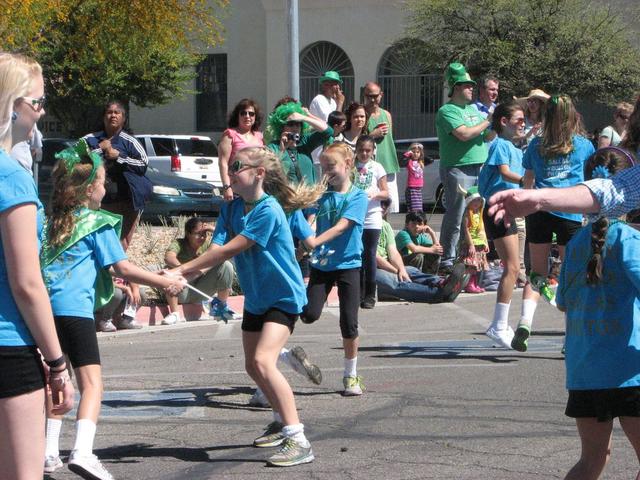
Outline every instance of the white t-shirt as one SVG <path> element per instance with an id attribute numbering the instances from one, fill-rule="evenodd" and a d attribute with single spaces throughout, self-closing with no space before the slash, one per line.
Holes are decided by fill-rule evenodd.
<path id="1" fill-rule="evenodd" d="M 16 160 L 21 165 L 32 175 L 32 169 L 33 159 L 31 153 L 31 147 L 28 141 L 24 141 L 18 143 L 13 146 L 10 153 L 10 157 Z"/>
<path id="2" fill-rule="evenodd" d="M 323 95 L 319 93 L 312 101 L 309 107 L 309 110 L 311 114 L 327 122 L 329 114 L 337 109 L 336 101 L 332 98 L 328 99 Z M 319 158 L 324 147 L 317 147 L 312 153 L 313 164 L 319 164 Z"/>
<path id="3" fill-rule="evenodd" d="M 378 183 L 381 178 L 386 178 L 387 174 L 383 166 L 379 163 L 373 160 L 369 160 L 366 164 L 356 164 L 356 169 L 354 183 L 355 186 L 363 190 L 369 195 L 374 195 L 379 192 Z M 367 213 L 363 227 L 365 229 L 376 229 L 378 230 L 382 228 L 382 209 L 380 200 L 377 199 L 373 200 L 369 200 Z"/>
<path id="4" fill-rule="evenodd" d="M 617 146 L 619 145 L 621 141 L 621 137 L 620 136 L 615 130 L 612 126 L 607 126 L 601 131 L 600 136 L 601 137 L 605 137 L 610 139 L 610 146 Z"/>

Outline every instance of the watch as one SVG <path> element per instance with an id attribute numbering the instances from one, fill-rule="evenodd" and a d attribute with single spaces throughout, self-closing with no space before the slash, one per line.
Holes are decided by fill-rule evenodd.
<path id="1" fill-rule="evenodd" d="M 232 187 L 228 184 L 223 184 L 221 189 L 223 192 L 231 188 Z"/>

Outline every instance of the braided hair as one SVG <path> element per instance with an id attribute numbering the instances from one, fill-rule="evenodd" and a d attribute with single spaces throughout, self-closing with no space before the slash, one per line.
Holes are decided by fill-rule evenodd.
<path id="1" fill-rule="evenodd" d="M 587 161 L 585 165 L 585 179 L 589 180 L 593 178 L 607 178 L 619 172 L 636 164 L 636 160 L 632 153 L 619 147 L 606 147 L 596 151 Z M 603 261 L 603 249 L 610 222 L 608 218 L 601 217 L 591 224 L 591 245 L 592 255 L 587 264 L 587 285 L 594 285 L 598 283 L 602 280 Z"/>

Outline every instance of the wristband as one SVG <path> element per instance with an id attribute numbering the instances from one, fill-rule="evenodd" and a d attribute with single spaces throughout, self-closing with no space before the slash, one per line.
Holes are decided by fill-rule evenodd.
<path id="1" fill-rule="evenodd" d="M 49 369 L 50 374 L 56 374 L 64 372 L 68 371 L 67 370 L 67 368 L 66 363 L 64 367 L 65 368 L 53 369 L 55 368 L 50 368 L 50 371 Z"/>
<path id="2" fill-rule="evenodd" d="M 50 368 L 54 368 L 59 367 L 65 364 L 65 357 L 66 356 L 62 355 L 60 357 L 54 360 L 45 360 L 46 365 Z"/>
<path id="3" fill-rule="evenodd" d="M 223 192 L 231 188 L 232 187 L 228 184 L 223 184 L 221 188 L 221 189 Z"/>

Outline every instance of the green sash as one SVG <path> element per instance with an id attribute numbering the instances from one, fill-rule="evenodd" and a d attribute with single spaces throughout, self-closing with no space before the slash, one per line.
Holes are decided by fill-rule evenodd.
<path id="1" fill-rule="evenodd" d="M 42 269 L 50 264 L 62 253 L 74 245 L 83 238 L 105 226 L 109 225 L 115 229 L 119 238 L 120 236 L 123 216 L 102 210 L 94 210 L 83 208 L 78 215 L 74 229 L 69 240 L 63 245 L 57 248 L 50 248 L 45 240 L 41 254 Z M 112 278 L 107 269 L 100 269 L 97 273 L 95 288 L 95 294 L 94 311 L 103 307 L 110 301 L 114 294 L 114 287 Z M 44 239 L 48 238 L 47 234 Z"/>

